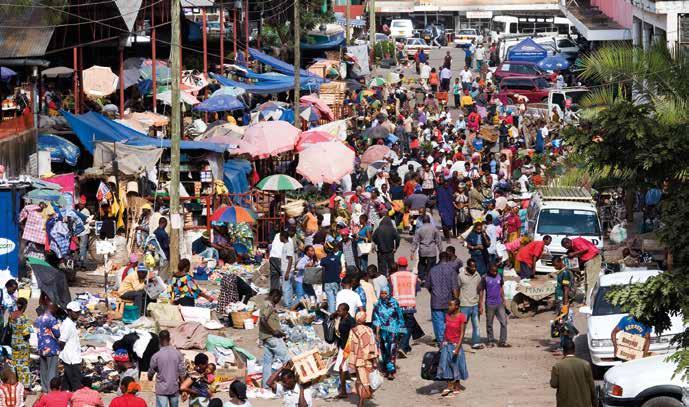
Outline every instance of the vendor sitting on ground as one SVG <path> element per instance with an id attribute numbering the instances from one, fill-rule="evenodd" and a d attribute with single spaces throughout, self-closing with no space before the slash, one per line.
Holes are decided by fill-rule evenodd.
<path id="1" fill-rule="evenodd" d="M 155 301 L 148 297 L 145 289 L 146 287 L 148 271 L 144 264 L 139 264 L 136 273 L 132 273 L 128 275 L 122 280 L 118 292 L 121 299 L 133 301 L 138 308 L 140 315 L 144 315 L 145 311 L 146 302 L 153 302 Z"/>
<path id="2" fill-rule="evenodd" d="M 187 259 L 180 259 L 178 266 L 178 270 L 171 279 L 170 286 L 171 301 L 174 305 L 191 306 L 195 306 L 196 299 L 199 297 L 204 297 L 210 302 L 215 301 L 214 297 L 204 292 L 190 274 L 190 261 Z"/>
<path id="3" fill-rule="evenodd" d="M 211 259 L 218 260 L 219 256 L 218 249 L 211 243 L 210 238 L 210 232 L 206 230 L 202 233 L 200 237 L 192 242 L 192 254 L 200 256 L 205 259 Z"/>

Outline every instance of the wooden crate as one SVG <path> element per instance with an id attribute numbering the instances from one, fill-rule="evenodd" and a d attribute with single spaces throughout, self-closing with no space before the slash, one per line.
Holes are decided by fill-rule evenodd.
<path id="1" fill-rule="evenodd" d="M 319 378 L 320 377 L 327 374 L 328 370 L 327 365 L 316 348 L 291 358 L 294 368 L 300 383 L 307 383 Z"/>
<path id="2" fill-rule="evenodd" d="M 643 351 L 644 345 L 644 338 L 640 336 L 627 333 L 621 331 L 616 334 L 617 344 L 617 350 L 615 354 L 616 357 L 623 360 L 632 360 L 642 358 L 644 357 Z"/>

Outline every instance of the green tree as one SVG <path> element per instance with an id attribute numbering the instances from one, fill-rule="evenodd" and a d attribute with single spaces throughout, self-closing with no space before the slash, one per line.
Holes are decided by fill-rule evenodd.
<path id="1" fill-rule="evenodd" d="M 671 266 L 668 271 L 643 283 L 616 289 L 609 296 L 610 301 L 661 333 L 670 327 L 670 316 L 680 314 L 689 317 L 689 236 L 686 232 L 689 228 L 689 193 L 686 161 L 689 156 L 689 109 L 689 54 L 682 50 L 670 51 L 661 43 L 646 51 L 629 46 L 616 44 L 599 50 L 584 59 L 583 77 L 602 84 L 582 103 L 586 108 L 580 126 L 565 129 L 566 139 L 578 155 L 586 158 L 584 165 L 591 173 L 616 176 L 628 188 L 650 186 L 658 187 L 666 179 L 670 180 L 671 187 L 662 204 L 662 228 L 656 233 L 668 250 Z M 672 339 L 681 349 L 671 357 L 678 362 L 678 370 L 685 378 L 689 376 L 689 328 Z"/>

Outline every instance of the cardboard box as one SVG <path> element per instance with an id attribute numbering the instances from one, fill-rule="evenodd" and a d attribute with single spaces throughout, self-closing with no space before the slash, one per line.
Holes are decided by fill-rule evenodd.
<path id="1" fill-rule="evenodd" d="M 615 355 L 615 357 L 626 361 L 644 358 L 643 350 L 645 342 L 644 338 L 638 335 L 635 335 L 620 331 L 616 334 L 617 348 Z"/>

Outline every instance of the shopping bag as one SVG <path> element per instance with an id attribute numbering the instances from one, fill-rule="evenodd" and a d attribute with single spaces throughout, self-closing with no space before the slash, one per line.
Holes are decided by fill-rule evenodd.
<path id="1" fill-rule="evenodd" d="M 381 374 L 378 369 L 374 369 L 369 375 L 369 382 L 371 389 L 375 391 L 376 390 L 381 387 L 383 383 L 383 379 Z"/>
<path id="2" fill-rule="evenodd" d="M 360 255 L 364 255 L 370 253 L 372 249 L 372 243 L 366 242 L 361 242 L 357 244 L 358 251 Z"/>

